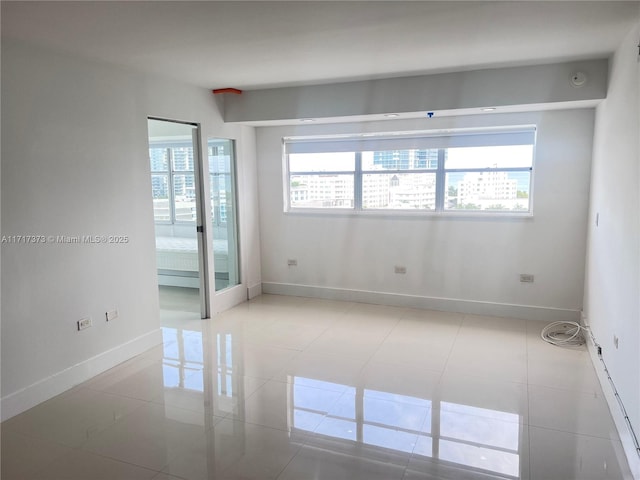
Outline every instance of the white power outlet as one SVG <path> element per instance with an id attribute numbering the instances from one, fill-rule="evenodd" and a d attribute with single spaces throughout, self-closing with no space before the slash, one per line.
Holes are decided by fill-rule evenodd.
<path id="1" fill-rule="evenodd" d="M 407 272 L 407 270 L 405 266 L 394 266 L 394 270 L 395 274 L 406 274 Z"/>
<path id="2" fill-rule="evenodd" d="M 106 316 L 106 320 L 107 322 L 115 319 L 119 317 L 119 313 L 117 309 L 112 309 L 114 310 L 107 311 L 105 315 Z"/>
<path id="3" fill-rule="evenodd" d="M 520 274 L 520 282 L 525 283 L 534 283 L 534 275 L 532 274 Z"/>
<path id="4" fill-rule="evenodd" d="M 87 317 L 77 321 L 77 329 L 78 331 L 83 330 L 92 326 L 92 322 L 90 317 Z"/>

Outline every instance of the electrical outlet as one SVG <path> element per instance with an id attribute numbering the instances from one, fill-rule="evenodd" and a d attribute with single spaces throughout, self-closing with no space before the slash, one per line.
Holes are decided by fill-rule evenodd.
<path id="1" fill-rule="evenodd" d="M 87 317 L 77 321 L 77 329 L 78 331 L 83 330 L 92 326 L 91 317 Z"/>
<path id="2" fill-rule="evenodd" d="M 288 259 L 287 261 L 287 265 L 290 266 L 297 266 L 297 259 Z"/>
<path id="3" fill-rule="evenodd" d="M 397 274 L 406 274 L 407 270 L 405 266 L 395 266 L 394 268 L 394 272 Z"/>
<path id="4" fill-rule="evenodd" d="M 534 275 L 532 274 L 520 274 L 520 282 L 525 283 L 534 283 Z"/>
<path id="5" fill-rule="evenodd" d="M 105 314 L 106 320 L 107 322 L 115 319 L 119 317 L 119 313 L 117 309 L 112 309 L 114 310 L 107 311 Z"/>

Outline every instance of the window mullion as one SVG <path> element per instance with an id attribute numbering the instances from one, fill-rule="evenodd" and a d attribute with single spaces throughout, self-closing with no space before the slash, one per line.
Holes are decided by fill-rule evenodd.
<path id="1" fill-rule="evenodd" d="M 438 162 L 436 176 L 436 191 L 435 208 L 436 212 L 444 212 L 445 182 L 445 149 L 441 148 L 438 151 Z"/>
<path id="2" fill-rule="evenodd" d="M 169 198 L 170 216 L 170 220 L 171 224 L 176 224 L 175 209 L 175 199 L 174 182 L 174 178 L 173 157 L 174 153 L 172 148 L 167 148 L 169 166 L 168 164 L 169 174 Z"/>
<path id="3" fill-rule="evenodd" d="M 355 161 L 354 184 L 354 207 L 355 211 L 362 211 L 363 189 L 362 166 L 362 156 L 361 152 L 355 152 Z"/>

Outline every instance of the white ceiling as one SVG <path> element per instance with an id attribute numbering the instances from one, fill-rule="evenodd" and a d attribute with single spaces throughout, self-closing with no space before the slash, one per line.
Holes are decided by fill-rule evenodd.
<path id="1" fill-rule="evenodd" d="M 12 2 L 2 1 L 2 39 L 15 39 L 82 56 L 177 78 L 189 83 L 209 88 L 232 87 L 250 89 L 413 75 L 447 71 L 605 57 L 615 50 L 624 35 L 638 18 L 638 2 L 589 1 L 585 2 L 544 1 L 488 2 L 483 1 L 463 2 L 392 1 L 388 2 L 338 2 L 204 1 Z"/>

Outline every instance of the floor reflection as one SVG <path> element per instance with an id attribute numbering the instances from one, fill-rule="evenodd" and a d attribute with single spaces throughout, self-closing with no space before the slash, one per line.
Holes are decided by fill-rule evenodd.
<path id="1" fill-rule="evenodd" d="M 323 382 L 314 385 L 314 379 L 294 376 L 291 403 L 294 429 L 311 431 L 316 434 L 396 451 L 409 453 L 503 475 L 513 478 L 519 478 L 520 468 L 520 450 L 522 432 L 519 415 L 507 412 L 491 411 L 476 407 L 385 392 L 357 387 L 344 387 L 348 390 L 330 410 L 322 411 L 314 407 L 323 391 L 319 387 L 317 396 L 301 393 L 300 385 L 320 387 Z M 315 430 L 308 429 L 309 415 L 325 417 Z"/>
<path id="2" fill-rule="evenodd" d="M 204 384 L 203 379 L 204 367 L 202 333 L 174 328 L 162 327 L 164 341 L 163 362 L 163 376 L 165 388 L 178 388 L 202 392 L 204 391 Z"/>
<path id="3" fill-rule="evenodd" d="M 450 402 L 440 398 L 424 398 L 368 388 L 366 384 L 352 386 L 296 375 L 274 385 L 284 393 L 271 403 L 259 406 L 267 412 L 281 410 L 286 416 L 286 430 L 293 436 L 302 434 L 380 449 L 386 453 L 407 454 L 430 461 L 443 462 L 480 473 L 498 474 L 507 478 L 519 478 L 523 432 L 522 422 L 519 414 Z M 166 398 L 179 392 L 185 395 L 199 393 L 206 418 L 210 412 L 215 416 L 243 420 L 247 401 L 244 394 L 243 359 L 242 352 L 234 349 L 234 334 L 220 331 L 196 331 L 165 327 L 163 331 L 164 341 L 163 376 Z M 337 453 L 344 452 L 345 444 L 332 442 Z"/>

